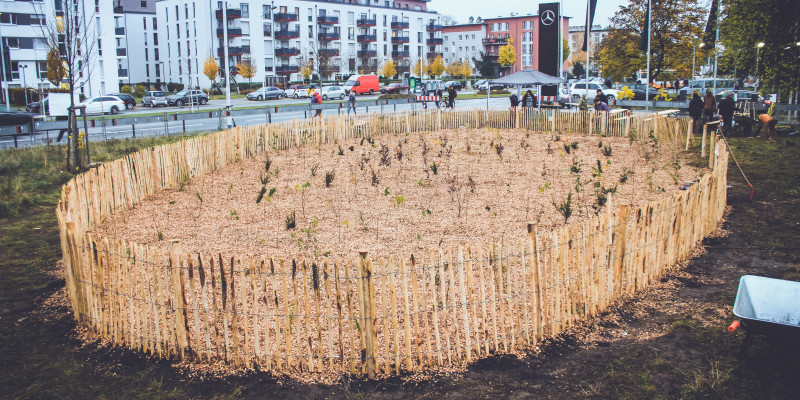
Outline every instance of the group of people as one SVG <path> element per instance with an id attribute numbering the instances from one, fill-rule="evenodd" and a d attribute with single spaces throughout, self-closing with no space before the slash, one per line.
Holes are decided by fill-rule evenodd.
<path id="1" fill-rule="evenodd" d="M 533 94 L 531 90 L 528 90 L 523 96 L 521 101 L 516 94 L 512 94 L 509 99 L 511 104 L 510 108 L 512 111 L 521 105 L 524 108 L 532 108 L 538 106 L 538 101 L 537 96 Z"/>
<path id="2" fill-rule="evenodd" d="M 732 131 L 735 108 L 734 93 L 728 93 L 717 105 L 716 97 L 709 88 L 701 99 L 698 91 L 694 91 L 689 104 L 689 113 L 693 123 L 692 128 L 694 133 L 699 133 L 702 125 L 714 120 L 715 113 L 718 113 L 721 120 L 721 131 L 724 136 L 730 136 Z M 777 123 L 777 120 L 768 114 L 762 114 L 757 117 L 761 123 L 756 132 L 756 137 L 762 126 L 765 128 L 768 140 L 772 141 Z"/>

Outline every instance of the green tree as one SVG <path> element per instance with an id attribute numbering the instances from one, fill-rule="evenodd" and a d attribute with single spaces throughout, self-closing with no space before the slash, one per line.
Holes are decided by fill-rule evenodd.
<path id="1" fill-rule="evenodd" d="M 660 79 L 660 75 L 666 70 L 675 70 L 677 76 L 689 76 L 692 63 L 692 50 L 702 33 L 707 10 L 700 6 L 698 0 L 653 0 L 651 12 L 651 52 L 650 75 L 651 81 Z M 641 37 L 644 19 L 647 7 L 647 0 L 629 0 L 627 5 L 621 6 L 612 18 L 608 37 L 601 44 L 599 63 L 606 75 L 610 75 L 612 79 L 619 80 L 626 78 L 638 69 L 646 68 L 646 52 L 638 49 L 638 44 Z"/>
<path id="2" fill-rule="evenodd" d="M 473 63 L 477 71 L 484 77 L 495 77 L 495 69 L 498 65 L 496 61 L 493 57 L 487 56 L 484 52 L 479 52 L 480 58 L 473 58 Z"/>
<path id="3" fill-rule="evenodd" d="M 506 67 L 510 67 L 516 64 L 517 55 L 515 49 L 513 45 L 514 42 L 513 37 L 509 37 L 507 44 L 500 49 L 499 54 L 498 61 L 501 66 Z"/>
<path id="4" fill-rule="evenodd" d="M 573 65 L 572 74 L 577 77 L 585 76 L 586 72 L 583 63 L 579 62 L 575 62 Z"/>
<path id="5" fill-rule="evenodd" d="M 753 76 L 759 78 L 761 87 L 787 95 L 793 90 L 797 91 L 800 84 L 800 47 L 798 43 L 800 36 L 800 8 L 795 0 L 725 0 L 720 25 L 720 40 L 724 51 L 720 60 L 719 70 L 725 73 L 734 73 L 738 77 Z M 757 44 L 761 42 L 765 44 L 759 51 Z M 758 71 L 755 70 L 758 62 Z"/>

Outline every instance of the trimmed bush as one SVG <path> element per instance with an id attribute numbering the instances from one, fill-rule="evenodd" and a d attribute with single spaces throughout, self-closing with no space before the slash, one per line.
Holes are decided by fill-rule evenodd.
<path id="1" fill-rule="evenodd" d="M 120 88 L 120 92 L 123 93 L 127 94 L 131 94 L 133 93 L 133 89 L 128 85 L 124 85 Z"/>
<path id="2" fill-rule="evenodd" d="M 499 94 L 508 95 L 512 94 L 508 91 L 509 90 L 503 89 L 499 90 L 493 90 L 492 89 L 491 94 Z M 485 95 L 487 94 L 486 90 L 480 90 L 476 93 L 479 95 Z"/>
<path id="3" fill-rule="evenodd" d="M 146 89 L 145 87 L 141 85 L 137 85 L 134 89 L 135 97 L 139 98 L 143 97 L 146 91 Z"/>

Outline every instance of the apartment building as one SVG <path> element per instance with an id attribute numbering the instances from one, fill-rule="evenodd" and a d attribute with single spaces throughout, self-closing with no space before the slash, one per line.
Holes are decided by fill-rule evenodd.
<path id="1" fill-rule="evenodd" d="M 585 34 L 585 25 L 578 26 L 569 26 L 569 45 L 571 54 L 576 54 L 582 50 Z M 592 29 L 590 33 L 590 39 L 591 53 L 595 54 L 599 51 L 601 42 L 607 37 L 609 32 L 608 28 L 604 28 L 600 25 L 592 25 Z"/>
<path id="2" fill-rule="evenodd" d="M 124 34 L 115 31 L 115 18 L 122 17 L 120 9 L 110 1 L 92 0 L 42 0 L 18 1 L 0 0 L 0 35 L 5 66 L 7 73 L 3 80 L 9 87 L 27 87 L 47 89 L 54 86 L 46 79 L 47 70 L 46 57 L 49 50 L 47 40 L 48 24 L 53 25 L 57 18 L 64 15 L 64 6 L 74 7 L 74 15 L 78 15 L 86 36 L 93 39 L 91 43 L 85 42 L 81 44 L 83 54 L 90 54 L 87 63 L 82 63 L 79 74 L 77 91 L 87 97 L 119 91 L 120 66 L 126 63 L 125 51 L 120 52 L 120 39 L 124 39 Z"/>
<path id="3" fill-rule="evenodd" d="M 496 59 L 499 55 L 500 48 L 508 44 L 509 38 L 513 38 L 513 45 L 517 55 L 517 63 L 510 67 L 501 69 L 502 74 L 512 73 L 527 68 L 540 69 L 539 44 L 539 14 L 513 14 L 507 17 L 477 19 L 465 24 L 445 26 L 444 33 L 446 46 L 445 57 L 445 62 L 465 61 L 480 57 L 479 53 L 483 51 L 485 56 Z M 567 31 L 570 17 L 564 17 L 562 25 L 563 38 L 568 39 Z M 567 64 L 563 62 L 561 70 L 565 70 Z"/>
<path id="4" fill-rule="evenodd" d="M 318 0 L 238 0 L 225 2 L 214 0 L 164 0 L 156 3 L 161 64 L 164 81 L 188 84 L 194 87 L 209 88 L 212 82 L 202 73 L 204 61 L 212 56 L 223 71 L 245 59 L 255 66 L 254 82 L 270 83 L 302 80 L 302 67 L 310 63 L 323 79 L 335 79 L 357 72 L 377 72 L 386 60 L 395 60 L 399 75 L 407 74 L 417 60 L 440 53 L 443 40 L 437 14 L 427 10 L 427 0 L 351 0 L 347 2 Z M 228 56 L 226 60 L 224 45 L 226 30 Z"/>
<path id="5" fill-rule="evenodd" d="M 118 12 L 121 7 L 121 15 L 116 13 L 114 18 L 115 34 L 121 36 L 116 38 L 118 52 L 124 53 L 126 57 L 119 60 L 119 78 L 122 83 L 133 85 L 142 83 L 149 84 L 162 82 L 159 63 L 160 59 L 158 47 L 158 20 L 156 16 L 156 0 L 115 0 Z"/>
<path id="6" fill-rule="evenodd" d="M 486 37 L 487 29 L 487 24 L 482 22 L 473 22 L 471 23 L 446 26 L 444 29 L 444 36 L 443 59 L 446 65 L 456 62 L 467 62 L 474 67 L 474 63 L 471 59 L 480 57 L 480 52 L 484 51 L 484 47 L 483 42 Z"/>

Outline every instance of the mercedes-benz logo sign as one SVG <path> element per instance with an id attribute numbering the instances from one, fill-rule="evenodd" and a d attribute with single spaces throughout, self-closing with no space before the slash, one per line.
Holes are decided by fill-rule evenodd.
<path id="1" fill-rule="evenodd" d="M 555 13 L 551 10 L 546 10 L 540 17 L 541 22 L 545 25 L 551 25 L 555 20 Z"/>

